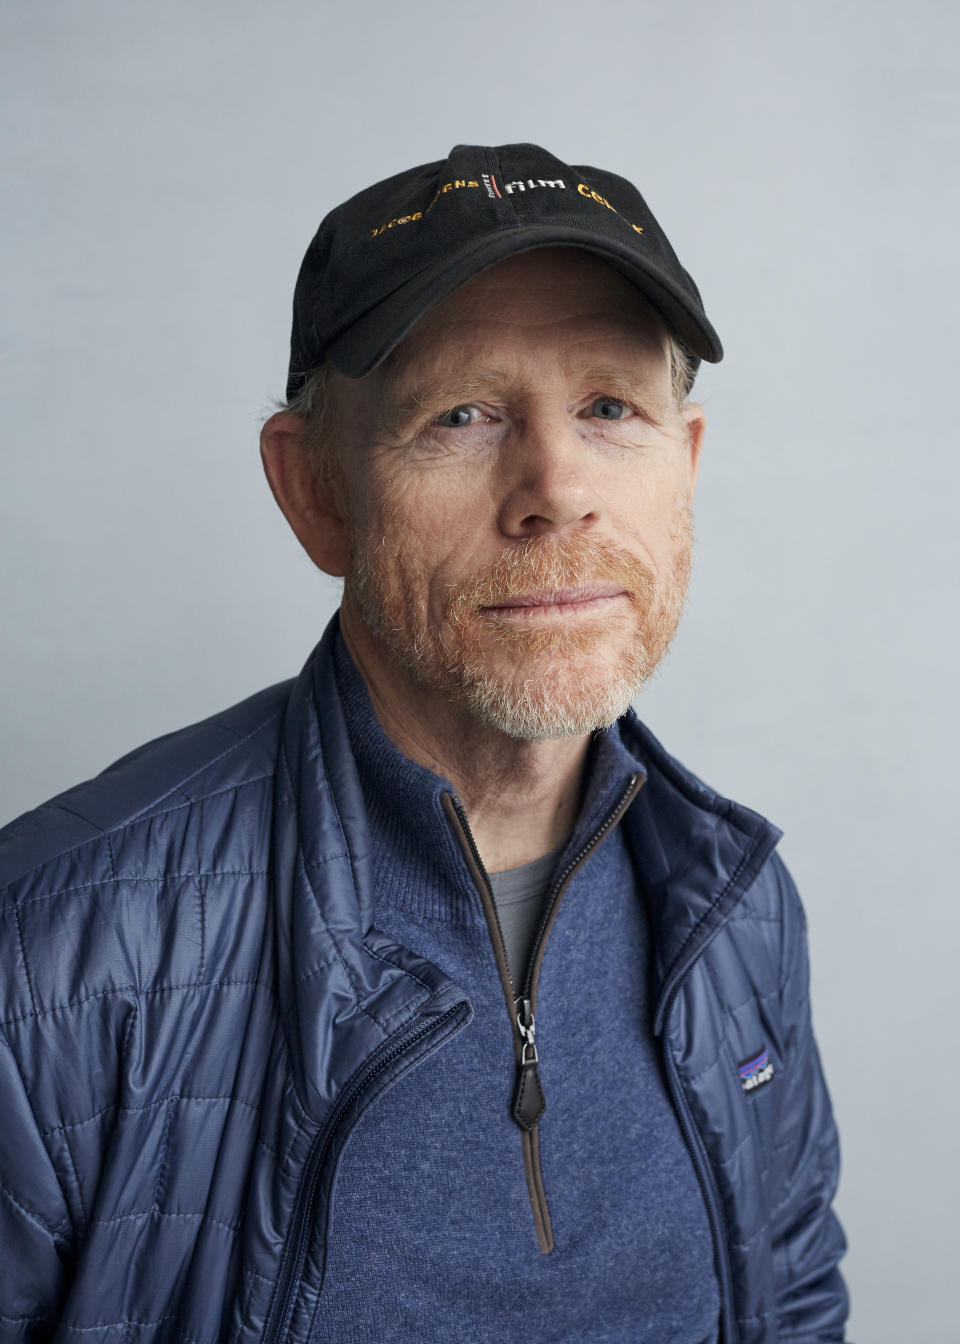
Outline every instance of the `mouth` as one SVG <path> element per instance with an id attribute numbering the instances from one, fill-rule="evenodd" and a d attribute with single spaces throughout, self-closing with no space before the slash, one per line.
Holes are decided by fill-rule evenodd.
<path id="1" fill-rule="evenodd" d="M 599 614 L 619 599 L 628 597 L 628 593 L 620 584 L 602 582 L 531 592 L 513 596 L 499 604 L 480 607 L 482 613 L 515 620 L 528 620 L 543 617 L 564 618 L 585 614 L 594 615 Z"/>

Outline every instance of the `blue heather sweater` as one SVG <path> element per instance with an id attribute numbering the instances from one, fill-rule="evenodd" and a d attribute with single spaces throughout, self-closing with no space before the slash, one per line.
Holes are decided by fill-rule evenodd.
<path id="1" fill-rule="evenodd" d="M 646 919 L 621 827 L 610 832 L 566 888 L 543 956 L 536 1030 L 546 1110 L 540 1122 L 540 1154 L 556 1246 L 545 1256 L 538 1248 L 521 1155 L 521 1132 L 509 1114 L 515 1076 L 511 1029 L 479 896 L 440 800 L 451 784 L 405 758 L 380 729 L 362 681 L 338 638 L 337 675 L 363 785 L 373 848 L 378 928 L 434 963 L 460 984 L 474 1006 L 475 1018 L 454 1040 L 394 1084 L 359 1121 L 342 1155 L 333 1193 L 326 1275 L 314 1329 L 315 1344 L 332 1341 L 559 1344 L 699 1344 L 715 1341 L 718 1301 L 711 1242 L 700 1190 L 667 1094 L 649 1025 Z M 559 863 L 578 850 L 622 794 L 628 776 L 641 767 L 614 729 L 595 738 L 579 821 Z"/>

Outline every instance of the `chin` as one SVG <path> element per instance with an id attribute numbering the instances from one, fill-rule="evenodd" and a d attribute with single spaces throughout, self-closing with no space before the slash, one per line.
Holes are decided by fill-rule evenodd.
<path id="1" fill-rule="evenodd" d="M 509 683 L 479 681 L 461 688 L 461 700 L 474 718 L 514 739 L 529 741 L 583 736 L 610 725 L 626 711 L 633 699 L 633 687 L 623 682 L 599 686 L 566 676 L 558 680 L 540 678 Z"/>
<path id="2" fill-rule="evenodd" d="M 652 669 L 644 649 L 637 646 L 601 651 L 602 637 L 571 639 L 581 631 L 542 631 L 531 649 L 528 645 L 510 657 L 501 645 L 487 658 L 467 659 L 451 670 L 447 690 L 480 722 L 520 741 L 579 737 L 609 726 L 627 710 Z"/>

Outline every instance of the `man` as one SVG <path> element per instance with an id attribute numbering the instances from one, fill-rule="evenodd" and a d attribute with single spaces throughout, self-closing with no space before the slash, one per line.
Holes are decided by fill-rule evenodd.
<path id="1" fill-rule="evenodd" d="M 768 821 L 715 793 L 667 754 L 629 707 L 667 649 L 679 619 L 691 563 L 691 504 L 705 431 L 703 409 L 686 399 L 698 362 L 722 355 L 695 288 L 637 190 L 610 172 L 566 165 L 535 145 L 463 146 L 362 192 L 322 222 L 296 286 L 288 405 L 263 426 L 262 459 L 277 501 L 314 563 L 345 581 L 342 607 L 300 677 L 140 750 L 8 828 L 3 849 L 6 960 L 0 1165 L 3 1336 L 178 1341 L 595 1340 L 683 1344 L 842 1340 L 846 1310 L 840 1229 L 830 1209 L 837 1173 L 836 1137 L 810 1025 L 803 913 Z"/>

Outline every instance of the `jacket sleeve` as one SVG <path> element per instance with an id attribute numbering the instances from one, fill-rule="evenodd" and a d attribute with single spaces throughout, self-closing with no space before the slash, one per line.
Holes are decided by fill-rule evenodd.
<path id="1" fill-rule="evenodd" d="M 839 1141 L 812 1027 L 806 918 L 793 881 L 778 855 L 774 854 L 775 873 L 781 887 L 784 938 L 781 1006 L 786 1027 L 785 1086 L 776 1151 L 779 1182 L 772 1227 L 779 1340 L 807 1344 L 843 1341 L 848 1310 L 847 1292 L 837 1264 L 846 1250 L 845 1237 L 831 1206 L 839 1176 Z"/>
<path id="2" fill-rule="evenodd" d="M 53 1335 L 60 1306 L 67 1287 L 70 1234 L 69 1212 L 36 1123 L 9 1043 L 0 1036 L 0 1227 L 0 1344 L 39 1344 Z"/>

